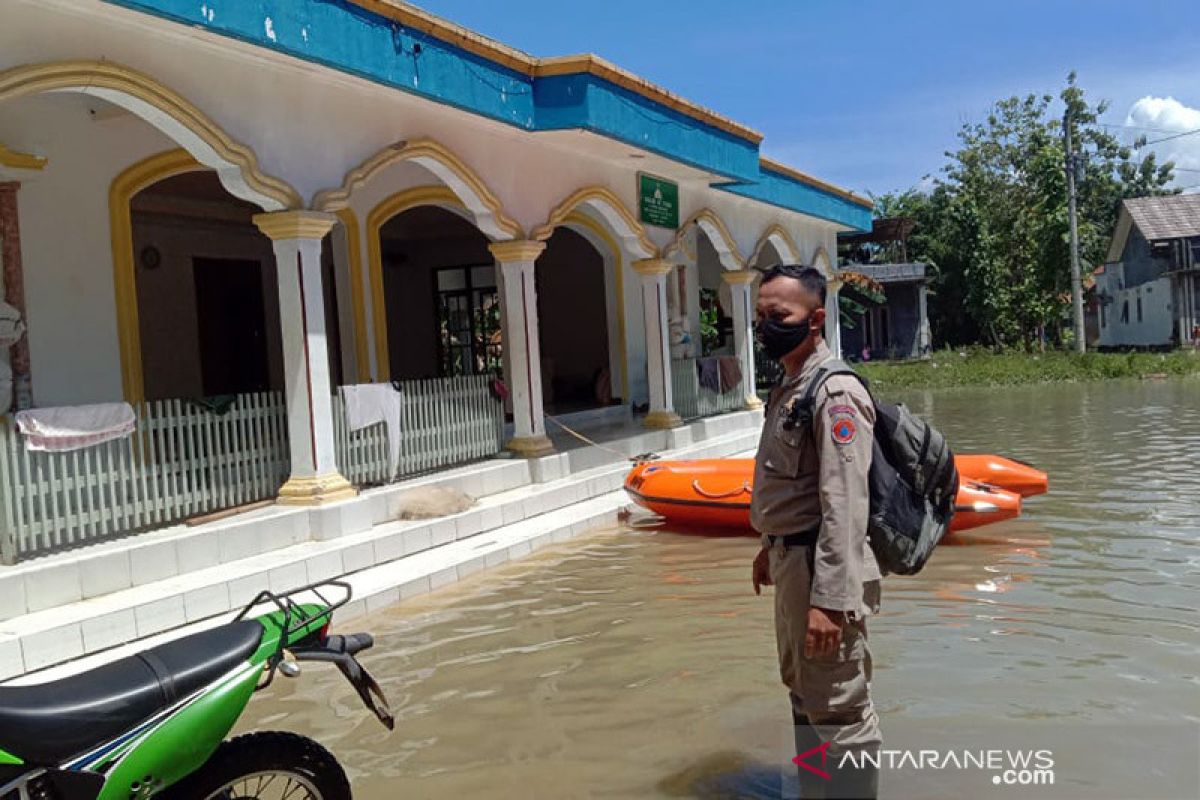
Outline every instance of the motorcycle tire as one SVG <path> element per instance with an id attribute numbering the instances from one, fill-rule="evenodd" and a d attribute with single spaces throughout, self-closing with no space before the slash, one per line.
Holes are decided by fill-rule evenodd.
<path id="1" fill-rule="evenodd" d="M 276 793 L 261 795 L 268 798 L 279 796 L 277 779 L 288 786 L 297 785 L 304 789 L 304 793 L 283 795 L 296 799 L 309 796 L 315 800 L 351 800 L 352 794 L 345 772 L 331 753 L 315 741 L 299 735 L 283 732 L 258 732 L 242 735 L 222 743 L 210 758 L 198 771 L 169 787 L 157 797 L 167 800 L 219 800 L 226 797 L 255 798 L 260 795 L 247 793 L 257 785 L 260 793 L 269 788 Z"/>

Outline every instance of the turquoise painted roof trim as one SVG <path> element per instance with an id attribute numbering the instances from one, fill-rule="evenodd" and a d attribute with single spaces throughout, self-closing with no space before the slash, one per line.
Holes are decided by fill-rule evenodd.
<path id="1" fill-rule="evenodd" d="M 586 129 L 639 148 L 659 153 L 686 164 L 736 180 L 755 180 L 759 171 L 757 146 L 728 132 L 701 122 L 592 74 L 579 73 L 535 79 L 536 130 Z"/>
<path id="2" fill-rule="evenodd" d="M 186 24 L 312 62 L 528 130 L 536 130 L 533 79 L 422 32 L 408 28 L 342 0 L 104 0 L 109 3 Z"/>
<path id="3" fill-rule="evenodd" d="M 720 189 L 862 230 L 870 229 L 870 211 L 833 194 L 760 168 L 756 144 L 587 72 L 535 79 L 425 33 L 405 27 L 344 0 L 104 0 L 106 2 L 209 31 L 321 65 L 530 131 L 584 129 L 731 179 Z"/>
<path id="4" fill-rule="evenodd" d="M 752 182 L 720 184 L 714 187 L 735 194 L 790 210 L 798 211 L 846 226 L 854 231 L 870 231 L 872 226 L 872 209 L 846 198 L 763 167 L 757 180 Z"/>

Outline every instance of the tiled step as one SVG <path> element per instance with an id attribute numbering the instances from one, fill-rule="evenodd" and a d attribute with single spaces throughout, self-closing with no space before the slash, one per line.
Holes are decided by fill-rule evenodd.
<path id="1" fill-rule="evenodd" d="M 424 551 L 416 555 L 343 576 L 342 580 L 351 585 L 354 599 L 335 613 L 334 627 L 342 632 L 352 629 L 360 616 L 443 587 L 484 569 L 525 556 L 550 543 L 565 541 L 598 527 L 616 523 L 615 511 L 628 503 L 623 491 L 616 491 L 471 538 Z M 176 628 L 10 679 L 4 685 L 19 685 L 49 681 L 87 670 L 158 644 L 229 622 L 240 608 Z M 251 616 L 271 609 L 266 606 L 252 610 Z M 313 599 L 300 596 L 297 600 Z"/>
<path id="2" fill-rule="evenodd" d="M 264 587 L 280 591 L 313 582 L 345 575 L 361 576 L 371 590 L 343 614 L 359 612 L 399 598 L 403 591 L 415 591 L 426 580 L 431 588 L 455 575 L 519 554 L 527 543 L 559 532 L 588 526 L 626 501 L 619 490 L 629 463 L 618 461 L 568 474 L 569 462 L 563 453 L 538 466 L 544 482 L 488 493 L 472 510 L 431 521 L 384 521 L 336 538 L 293 541 L 281 540 L 278 547 L 231 560 L 200 564 L 180 558 L 186 537 L 164 542 L 176 548 L 175 572 L 158 580 L 28 613 L 0 623 L 0 679 L 40 669 L 206 620 L 240 608 Z M 665 454 L 674 457 L 718 457 L 746 451 L 756 444 L 757 428 L 744 428 Z M 456 561 L 461 552 L 480 550 L 461 564 Z M 502 474 L 493 478 L 493 488 L 511 478 Z M 368 572 L 381 577 L 371 584 Z M 528 462 L 497 462 L 519 466 Z"/>
<path id="3" fill-rule="evenodd" d="M 0 621 L 163 581 L 173 577 L 270 553 L 313 539 L 326 539 L 371 528 L 396 518 L 398 500 L 403 493 L 418 486 L 437 485 L 458 489 L 474 497 L 482 497 L 528 485 L 532 480 L 528 461 L 498 459 L 366 491 L 352 500 L 321 508 L 274 506 L 193 527 L 177 525 L 31 560 L 11 567 L 0 568 Z"/>

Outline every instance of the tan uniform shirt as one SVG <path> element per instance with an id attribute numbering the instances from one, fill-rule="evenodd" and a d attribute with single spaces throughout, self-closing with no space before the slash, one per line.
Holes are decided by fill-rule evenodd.
<path id="1" fill-rule="evenodd" d="M 855 613 L 869 613 L 877 609 L 878 585 L 863 585 L 880 579 L 880 573 L 866 536 L 869 507 L 868 475 L 871 458 L 875 412 L 869 393 L 853 375 L 830 376 L 815 398 L 812 426 L 788 425 L 789 412 L 802 398 L 818 367 L 833 356 L 822 341 L 798 372 L 772 391 L 757 453 L 750 519 L 755 530 L 765 535 L 785 535 L 820 528 L 814 555 L 810 605 Z"/>

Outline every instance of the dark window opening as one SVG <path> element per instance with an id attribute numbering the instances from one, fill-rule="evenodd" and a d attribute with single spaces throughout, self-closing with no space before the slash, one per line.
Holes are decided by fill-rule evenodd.
<path id="1" fill-rule="evenodd" d="M 257 261 L 229 259 L 193 258 L 193 269 L 198 321 L 198 334 L 203 392 L 208 396 L 264 391 L 269 388 L 266 325 L 264 308 L 261 264 Z"/>
<path id="2" fill-rule="evenodd" d="M 495 279 L 495 268 L 491 265 L 442 268 L 437 270 L 436 297 L 436 313 L 439 349 L 439 374 L 443 377 L 496 373 L 502 369 L 502 355 L 499 296 Z"/>
<path id="3" fill-rule="evenodd" d="M 718 290 L 705 288 L 701 288 L 699 300 L 701 331 L 701 356 L 708 356 L 724 347 L 733 335 L 733 323 L 731 318 L 726 316 L 720 304 Z"/>

